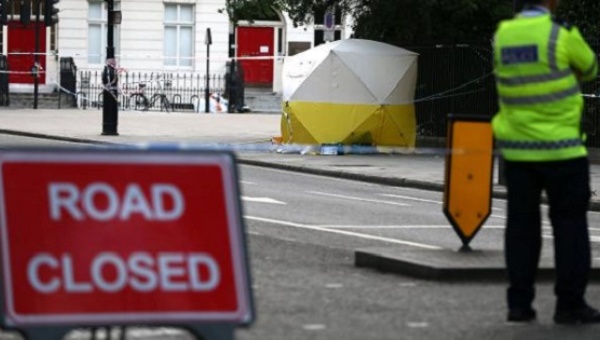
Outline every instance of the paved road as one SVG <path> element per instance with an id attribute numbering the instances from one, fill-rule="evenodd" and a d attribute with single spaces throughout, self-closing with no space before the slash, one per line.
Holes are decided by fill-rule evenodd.
<path id="1" fill-rule="evenodd" d="M 388 275 L 353 266 L 353 250 L 358 247 L 388 243 L 400 247 L 436 246 L 457 248 L 460 243 L 441 214 L 441 193 L 356 182 L 241 165 L 242 196 L 249 235 L 249 247 L 258 319 L 251 328 L 237 331 L 237 338 L 243 340 L 274 339 L 516 339 L 597 339 L 600 330 L 597 326 L 575 328 L 554 326 L 550 320 L 553 308 L 552 285 L 548 282 L 540 284 L 537 307 L 540 312 L 540 323 L 519 327 L 505 325 L 504 319 L 504 283 L 445 283 L 414 279 L 397 275 Z M 505 203 L 499 200 L 493 204 L 497 209 L 472 246 L 484 248 L 500 242 Z M 128 330 L 128 339 L 191 339 L 187 333 L 169 328 Z M 0 145 L 35 144 L 41 141 L 20 140 L 0 138 Z M 593 284 L 589 290 L 589 298 L 600 306 L 600 286 Z M 89 332 L 76 331 L 69 338 L 76 339 L 89 338 Z M 589 214 L 594 224 L 599 225 L 599 214 Z M 0 340 L 15 338 L 4 334 Z M 592 230 L 599 236 L 600 230 Z"/>

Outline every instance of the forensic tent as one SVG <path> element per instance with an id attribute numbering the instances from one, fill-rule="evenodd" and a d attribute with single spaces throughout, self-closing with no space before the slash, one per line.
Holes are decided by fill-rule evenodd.
<path id="1" fill-rule="evenodd" d="M 283 111 L 281 123 L 281 143 L 286 144 L 309 144 L 313 145 L 334 144 L 414 147 L 416 138 L 416 122 L 414 104 L 414 94 L 416 85 L 418 65 L 418 54 L 391 45 L 373 41 L 356 39 L 347 39 L 324 44 L 291 57 L 286 60 L 283 67 Z"/>

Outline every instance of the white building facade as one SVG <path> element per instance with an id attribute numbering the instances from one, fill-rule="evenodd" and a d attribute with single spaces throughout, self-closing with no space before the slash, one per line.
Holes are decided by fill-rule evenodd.
<path id="1" fill-rule="evenodd" d="M 217 72 L 223 72 L 225 62 L 228 56 L 229 20 L 226 14 L 219 13 L 219 9 L 224 7 L 224 0 L 124 0 L 115 2 L 115 9 L 121 12 L 122 21 L 120 25 L 115 26 L 115 51 L 119 66 L 131 71 L 143 71 L 204 72 L 206 65 L 206 55 L 207 47 L 205 43 L 206 30 L 210 28 L 212 37 L 211 54 L 211 69 Z M 73 57 L 77 66 L 82 69 L 103 69 L 106 59 L 107 11 L 106 2 L 94 0 L 60 0 L 60 20 L 58 26 L 58 41 L 59 55 Z"/>
<path id="2" fill-rule="evenodd" d="M 315 20 L 316 24 L 294 27 L 290 19 L 284 14 L 279 14 L 279 21 L 248 21 L 238 23 L 235 41 L 230 42 L 230 34 L 233 28 L 224 9 L 225 0 L 115 0 L 115 10 L 121 12 L 122 21 L 114 30 L 114 41 L 118 66 L 130 72 L 168 72 L 205 74 L 207 67 L 207 29 L 211 31 L 209 74 L 225 74 L 226 64 L 232 54 L 248 62 L 245 66 L 249 68 L 247 74 L 254 72 L 254 59 L 261 60 L 267 67 L 256 72 L 263 86 L 271 86 L 276 93 L 280 90 L 281 68 L 285 57 L 313 47 L 322 42 L 324 27 L 322 19 Z M 72 57 L 79 70 L 103 70 L 106 61 L 107 27 L 107 3 L 102 0 L 62 0 L 56 5 L 60 10 L 58 24 L 54 27 L 39 26 L 44 43 L 41 49 L 45 74 L 42 84 L 52 86 L 59 83 L 59 60 L 63 57 Z M 7 25 L 3 27 L 1 52 L 8 56 L 12 72 L 18 65 L 24 73 L 32 62 L 22 60 L 22 46 L 18 46 L 26 29 L 32 30 L 31 26 L 20 25 L 20 10 L 14 9 Z M 350 22 L 344 18 L 335 24 L 336 39 L 348 38 L 351 34 Z M 31 84 L 27 77 L 9 79 L 12 86 Z M 261 35 L 265 41 L 255 41 L 257 31 L 252 29 L 261 29 Z M 240 48 L 244 46 L 248 49 L 244 52 Z"/>

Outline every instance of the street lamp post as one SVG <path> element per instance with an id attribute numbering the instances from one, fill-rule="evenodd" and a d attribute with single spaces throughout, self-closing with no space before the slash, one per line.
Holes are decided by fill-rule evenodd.
<path id="1" fill-rule="evenodd" d="M 107 15 L 107 34 L 106 63 L 104 69 L 102 78 L 104 87 L 103 94 L 103 124 L 102 135 L 118 135 L 117 129 L 118 121 L 118 105 L 117 98 L 118 94 L 117 87 L 118 80 L 116 72 L 116 67 L 114 41 L 114 0 L 105 0 L 107 3 Z"/>
<path id="2" fill-rule="evenodd" d="M 33 75 L 34 79 L 34 99 L 33 108 L 38 110 L 38 103 L 39 81 L 40 69 L 39 56 L 40 42 L 39 44 L 40 34 L 40 12 L 41 0 L 33 1 L 34 6 L 35 21 L 34 42 L 35 46 L 34 51 L 34 64 L 32 70 Z M 27 15 L 31 15 L 28 12 Z"/>
<path id="3" fill-rule="evenodd" d="M 207 28 L 206 32 L 205 41 L 207 51 L 206 54 L 206 73 L 205 96 L 205 113 L 209 113 L 209 108 L 210 92 L 209 88 L 210 84 L 210 45 L 212 44 L 212 40 L 211 29 Z"/>
<path id="4" fill-rule="evenodd" d="M 235 94 L 234 85 L 239 86 L 234 82 L 236 69 L 235 49 L 234 45 L 235 43 L 235 39 L 236 23 L 234 18 L 231 18 L 230 26 L 229 39 L 229 56 L 230 60 L 229 71 L 229 76 L 227 80 L 226 80 L 229 86 L 227 87 L 228 105 L 228 113 L 233 113 L 235 107 L 238 103 L 236 102 L 237 98 L 234 98 L 234 92 Z"/>

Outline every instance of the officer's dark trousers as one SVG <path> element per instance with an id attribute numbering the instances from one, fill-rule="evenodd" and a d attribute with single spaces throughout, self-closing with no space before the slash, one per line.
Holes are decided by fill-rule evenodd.
<path id="1" fill-rule="evenodd" d="M 505 239 L 505 257 L 510 285 L 507 294 L 509 308 L 530 308 L 535 295 L 534 284 L 542 245 L 540 204 L 542 191 L 544 189 L 549 200 L 549 215 L 553 228 L 556 272 L 555 293 L 557 297 L 557 309 L 564 310 L 580 308 L 585 305 L 584 296 L 591 264 L 591 258 L 587 220 L 587 211 L 590 197 L 589 166 L 587 158 L 578 158 L 573 160 L 549 162 L 514 162 L 506 161 L 505 172 L 508 194 L 508 215 Z"/>

